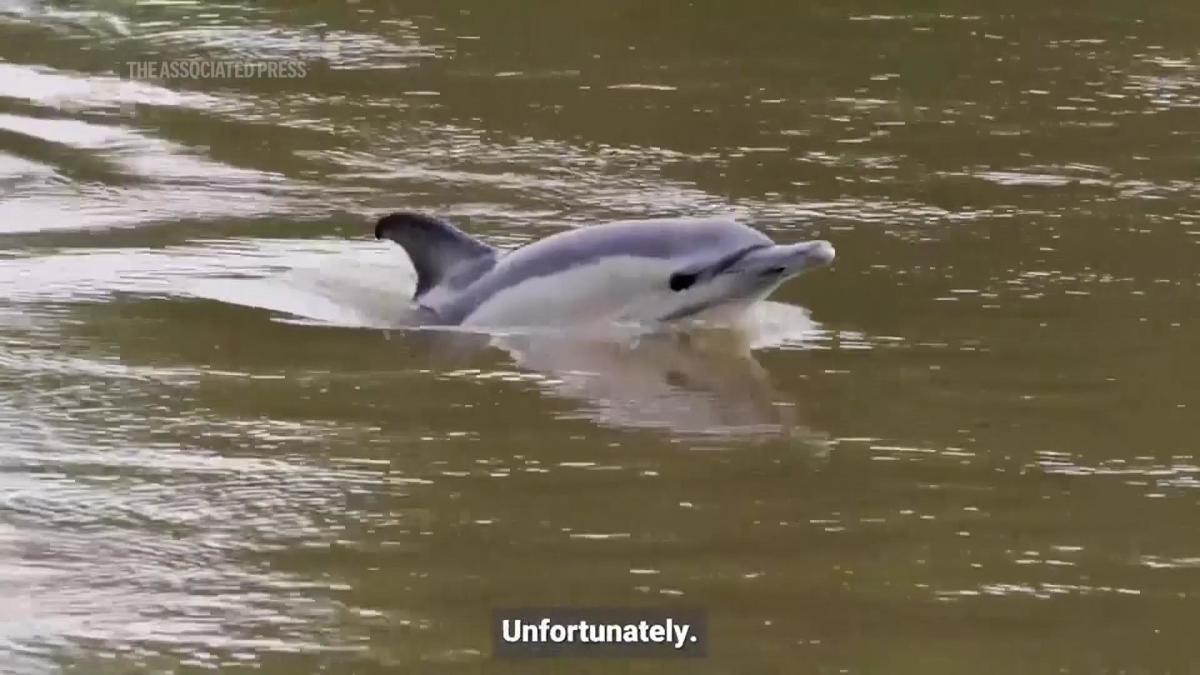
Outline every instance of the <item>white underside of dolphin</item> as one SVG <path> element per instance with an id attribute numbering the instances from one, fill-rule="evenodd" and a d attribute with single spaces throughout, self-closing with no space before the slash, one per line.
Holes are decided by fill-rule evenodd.
<path id="1" fill-rule="evenodd" d="M 783 282 L 807 270 L 831 263 L 835 249 L 825 240 L 778 246 L 758 230 L 727 219 L 666 219 L 610 223 L 561 232 L 506 253 L 473 238 L 445 222 L 417 214 L 399 213 L 383 217 L 375 227 L 376 238 L 388 238 L 404 247 L 417 273 L 416 301 L 428 323 L 482 327 L 576 327 L 616 323 L 653 323 L 702 318 L 733 320 L 752 303 L 766 297 Z"/>

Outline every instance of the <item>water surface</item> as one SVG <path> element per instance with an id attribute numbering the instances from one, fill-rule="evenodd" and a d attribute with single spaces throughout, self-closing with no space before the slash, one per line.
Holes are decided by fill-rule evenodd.
<path id="1" fill-rule="evenodd" d="M 1193 646 L 1200 562 L 1196 425 L 1200 399 L 1200 7 L 1184 0 L 1071 8 L 1022 0 L 999 10 L 976 3 L 607 3 L 359 2 L 335 4 L 3 0 L 0 14 L 0 670 L 7 672 L 564 672 L 1190 672 L 1200 668 Z M 513 246 L 570 227 L 619 218 L 732 213 L 784 242 L 829 238 L 840 252 L 836 265 L 791 283 L 756 312 L 752 338 L 658 336 L 642 340 L 462 339 L 393 327 L 412 278 L 398 250 L 369 238 L 372 217 L 399 208 L 440 213 L 497 246 Z M 701 662 L 494 662 L 487 622 L 495 606 L 677 604 L 708 609 L 712 655 Z M 307 67 L 303 79 L 131 79 L 130 60 L 294 59 Z"/>

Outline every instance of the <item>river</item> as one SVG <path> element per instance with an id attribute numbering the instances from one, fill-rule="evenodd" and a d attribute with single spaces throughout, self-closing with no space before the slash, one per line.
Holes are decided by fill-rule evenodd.
<path id="1" fill-rule="evenodd" d="M 0 671 L 7 673 L 308 672 L 353 673 L 990 673 L 1197 672 L 1196 595 L 1200 588 L 1200 6 L 1194 2 L 839 3 L 354 1 L 340 3 L 0 0 Z M 371 219 L 394 209 L 438 213 L 496 246 L 512 247 L 570 227 L 625 218 L 732 214 L 784 242 L 830 239 L 839 260 L 789 283 L 755 311 L 756 335 L 648 336 L 641 340 L 461 339 L 389 323 L 412 289 L 402 252 L 371 237 Z M 492 658 L 489 622 L 495 607 L 701 607 L 711 624 L 709 656 L 696 660 L 516 661 Z M 274 76 L 155 78 L 154 64 L 176 61 L 290 63 Z"/>

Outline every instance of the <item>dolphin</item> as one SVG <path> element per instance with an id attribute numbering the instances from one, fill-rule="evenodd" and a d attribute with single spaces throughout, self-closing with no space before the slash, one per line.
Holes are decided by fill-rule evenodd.
<path id="1" fill-rule="evenodd" d="M 423 323 L 475 327 L 577 326 L 600 323 L 659 323 L 690 319 L 734 319 L 757 300 L 764 299 L 785 281 L 805 271 L 832 263 L 836 249 L 827 240 L 778 245 L 760 231 L 728 218 L 679 218 L 613 222 L 560 232 L 504 253 L 449 224 L 431 216 L 404 212 L 384 216 L 375 225 L 375 237 L 399 243 L 409 257 L 418 276 L 414 298 Z"/>

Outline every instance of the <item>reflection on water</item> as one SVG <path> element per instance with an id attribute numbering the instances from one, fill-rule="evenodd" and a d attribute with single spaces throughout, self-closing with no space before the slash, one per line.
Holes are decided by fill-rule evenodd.
<path id="1" fill-rule="evenodd" d="M 1194 669 L 1196 425 L 1200 216 L 1195 145 L 1200 138 L 1200 16 L 1192 0 L 1072 7 L 1021 0 L 997 10 L 969 3 L 871 8 L 832 3 L 546 3 L 524 8 L 489 2 L 290 4 L 273 2 L 0 0 L 0 672 L 312 672 L 562 671 L 563 664 L 490 662 L 486 619 L 494 606 L 684 603 L 708 608 L 715 648 L 703 662 L 629 664 L 647 672 L 914 672 L 1190 672 Z M 394 247 L 369 239 L 371 218 L 400 208 L 447 215 L 496 246 L 517 246 L 560 229 L 625 218 L 734 213 L 782 242 L 829 238 L 841 255 L 835 270 L 788 284 L 736 329 L 611 336 L 483 335 L 410 329 L 411 270 Z M 244 58 L 302 60 L 303 79 L 131 80 L 129 62 Z M 587 662 L 571 671 L 609 672 L 626 664 Z"/>
<path id="2" fill-rule="evenodd" d="M 629 429 L 665 429 L 680 437 L 791 437 L 816 442 L 818 434 L 797 425 L 793 402 L 785 400 L 771 385 L 769 376 L 749 351 L 757 333 L 756 315 L 791 315 L 794 340 L 801 340 L 818 333 L 803 309 L 775 303 L 764 303 L 745 325 L 723 329 L 711 328 L 693 331 L 641 332 L 603 336 L 560 333 L 502 335 L 496 337 L 474 336 L 475 346 L 486 345 L 504 350 L 518 368 L 541 375 L 537 380 L 548 395 L 580 403 L 581 407 L 559 416 L 565 419 L 586 419 L 596 424 Z M 456 335 L 459 355 L 469 338 Z M 433 336 L 442 351 L 447 336 Z"/>
<path id="3" fill-rule="evenodd" d="M 710 336 L 678 335 L 646 335 L 632 344 L 601 340 L 515 337 L 500 339 L 496 344 L 509 353 L 519 366 L 541 372 L 553 378 L 545 384 L 554 395 L 584 401 L 583 409 L 568 416 L 581 415 L 600 424 L 636 428 L 665 428 L 682 435 L 783 434 L 791 430 L 790 409 L 776 404 L 767 376 L 748 351 L 737 345 L 714 346 L 693 344 Z"/>

